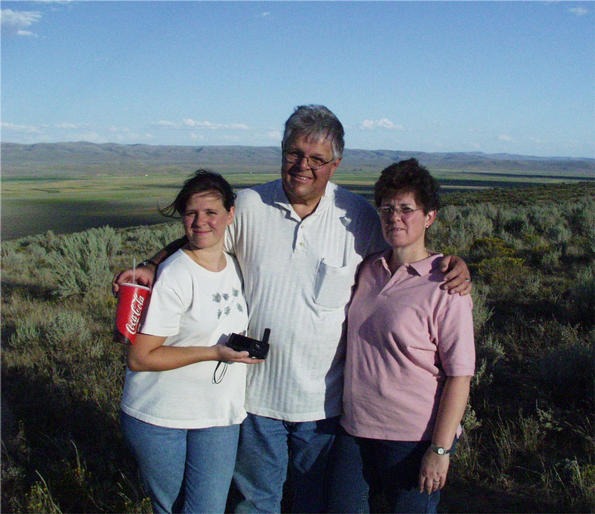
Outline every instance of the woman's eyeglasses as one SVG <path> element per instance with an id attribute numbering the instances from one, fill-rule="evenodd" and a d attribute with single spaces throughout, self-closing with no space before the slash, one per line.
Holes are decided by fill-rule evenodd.
<path id="1" fill-rule="evenodd" d="M 413 208 L 406 206 L 400 208 L 390 205 L 383 205 L 379 207 L 378 206 L 377 211 L 382 218 L 389 219 L 393 217 L 396 213 L 401 219 L 405 219 L 412 215 L 415 212 L 424 208 L 422 207 L 417 208 Z"/>

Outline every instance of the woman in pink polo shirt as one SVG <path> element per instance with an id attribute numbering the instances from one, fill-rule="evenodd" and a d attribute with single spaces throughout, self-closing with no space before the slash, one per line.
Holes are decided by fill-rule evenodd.
<path id="1" fill-rule="evenodd" d="M 368 258 L 361 265 L 354 294 L 348 311 L 346 363 L 341 424 L 345 432 L 337 438 L 331 481 L 329 508 L 331 512 L 368 511 L 367 499 L 381 491 L 392 512 L 435 512 L 447 477 L 450 455 L 461 432 L 460 422 L 466 406 L 475 361 L 471 297 L 451 294 L 441 288 L 443 274 L 437 267 L 442 254 L 434 254 L 425 247 L 425 233 L 434 221 L 439 207 L 438 184 L 414 158 L 387 167 L 375 185 L 375 201 L 380 216 L 384 238 L 391 248 Z"/>

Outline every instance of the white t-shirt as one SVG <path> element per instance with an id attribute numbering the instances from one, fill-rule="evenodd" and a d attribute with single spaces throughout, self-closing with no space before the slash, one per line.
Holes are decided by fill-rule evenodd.
<path id="1" fill-rule="evenodd" d="M 232 332 L 244 333 L 247 325 L 247 307 L 243 294 L 241 277 L 236 261 L 226 253 L 227 265 L 222 271 L 212 272 L 195 263 L 183 250 L 179 250 L 160 265 L 148 308 L 140 332 L 152 335 L 166 337 L 165 346 L 210 346 L 226 341 Z M 246 365 L 241 363 L 228 364 L 228 368 L 221 383 L 212 383 L 217 361 L 203 361 L 171 370 L 155 372 L 146 371 L 134 372 L 127 369 L 121 408 L 126 414 L 146 422 L 163 427 L 191 429 L 238 424 L 247 416 L 244 408 Z"/>
<path id="2" fill-rule="evenodd" d="M 248 332 L 250 337 L 261 338 L 266 327 L 270 328 L 270 349 L 266 362 L 248 368 L 246 410 L 251 413 L 288 421 L 311 421 L 341 414 L 344 349 L 340 342 L 346 314 L 346 306 L 349 301 L 357 267 L 364 257 L 385 247 L 377 214 L 371 204 L 362 197 L 329 182 L 325 193 L 315 211 L 303 220 L 294 211 L 282 187 L 281 180 L 240 191 L 237 198 L 235 219 L 226 236 L 226 249 L 236 255 L 244 277 L 245 291 L 251 317 Z"/>

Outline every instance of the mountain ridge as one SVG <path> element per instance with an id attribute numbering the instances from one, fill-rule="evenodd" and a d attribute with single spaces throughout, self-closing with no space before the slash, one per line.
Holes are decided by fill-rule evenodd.
<path id="1" fill-rule="evenodd" d="M 80 142 L 22 144 L 7 142 L 1 143 L 2 173 L 4 177 L 25 177 L 29 173 L 40 175 L 61 175 L 65 176 L 128 173 L 132 174 L 174 171 L 181 168 L 190 170 L 205 167 L 224 172 L 242 171 L 263 172 L 275 172 L 279 170 L 282 150 L 276 146 L 208 145 L 195 146 L 104 143 Z M 368 150 L 347 148 L 344 153 L 339 171 L 344 172 L 354 172 L 379 171 L 393 162 L 414 157 L 431 170 L 485 172 L 504 171 L 524 173 L 566 174 L 576 176 L 595 176 L 595 158 L 545 157 L 501 153 L 491 154 L 480 152 L 427 152 L 400 150 Z"/>

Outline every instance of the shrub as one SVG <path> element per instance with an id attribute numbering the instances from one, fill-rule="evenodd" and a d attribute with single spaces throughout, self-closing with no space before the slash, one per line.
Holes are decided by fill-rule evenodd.
<path id="1" fill-rule="evenodd" d="M 595 297 L 595 279 L 592 266 L 584 269 L 579 272 L 573 285 L 569 288 L 568 309 L 569 316 L 576 322 L 580 323 L 588 329 L 592 327 L 594 323 L 593 306 L 593 300 Z"/>
<path id="2" fill-rule="evenodd" d="M 526 214 L 517 213 L 505 222 L 503 227 L 505 231 L 511 234 L 516 237 L 520 237 L 525 233 L 529 232 L 530 226 L 529 222 L 527 218 Z"/>
<path id="3" fill-rule="evenodd" d="M 499 342 L 494 334 L 488 334 L 483 337 L 476 339 L 476 371 L 472 380 L 473 387 L 478 390 L 487 388 L 493 381 L 494 371 L 498 363 L 505 358 L 506 353 L 503 345 Z"/>
<path id="4" fill-rule="evenodd" d="M 535 235 L 544 235 L 548 227 L 552 226 L 558 223 L 559 219 L 559 214 L 557 206 L 533 206 L 527 213 L 528 222 L 531 226 Z"/>
<path id="5" fill-rule="evenodd" d="M 564 491 L 569 499 L 568 506 L 569 504 L 574 512 L 593 512 L 595 505 L 595 466 L 592 464 L 580 464 L 576 457 L 571 458 L 566 458 L 556 463 L 552 474 L 554 475 L 553 481 L 557 482 L 557 486 Z"/>
<path id="6" fill-rule="evenodd" d="M 594 401 L 593 380 L 595 373 L 595 354 L 592 346 L 583 341 L 573 341 L 569 342 L 562 337 L 559 343 L 559 347 L 545 354 L 538 363 L 541 392 L 557 405 L 564 408 L 573 408 L 592 409 Z M 579 336 L 573 329 L 567 338 L 575 339 Z"/>
<path id="7" fill-rule="evenodd" d="M 34 483 L 26 497 L 26 511 L 32 513 L 62 514 L 62 511 L 56 503 L 48 486 L 44 478 L 37 472 L 39 479 L 40 480 Z"/>
<path id="8" fill-rule="evenodd" d="M 490 258 L 509 257 L 514 255 L 514 249 L 510 248 L 501 238 L 495 237 L 485 238 L 476 239 L 471 246 L 469 252 L 469 256 L 473 263 L 475 262 Z"/>
<path id="9" fill-rule="evenodd" d="M 470 234 L 473 240 L 480 238 L 490 237 L 493 233 L 494 227 L 491 219 L 475 210 L 470 212 L 466 219 L 466 229 Z"/>
<path id="10" fill-rule="evenodd" d="M 110 262 L 116 251 L 120 248 L 121 238 L 112 228 L 107 226 L 99 229 L 91 229 L 85 232 L 65 236 L 48 257 L 49 261 L 54 269 L 57 280 L 57 294 L 63 298 L 75 295 L 83 296 L 96 289 L 106 289 L 111 282 Z"/>
<path id="11" fill-rule="evenodd" d="M 569 211 L 567 214 L 568 223 L 573 234 L 584 237 L 593 238 L 595 234 L 595 203 L 594 199 L 590 197 L 586 197 L 577 202 Z"/>
<path id="12" fill-rule="evenodd" d="M 493 315 L 493 308 L 487 304 L 487 288 L 481 284 L 476 284 L 472 291 L 473 305 L 473 313 L 474 331 L 475 337 L 478 337 L 481 331 L 487 322 Z"/>
<path id="13" fill-rule="evenodd" d="M 96 356 L 96 345 L 89 344 L 92 336 L 89 320 L 84 317 L 80 312 L 74 311 L 69 312 L 59 312 L 55 318 L 51 320 L 46 329 L 45 333 L 45 337 L 43 342 L 47 349 L 68 358 L 83 356 L 90 358 Z"/>
<path id="14" fill-rule="evenodd" d="M 546 233 L 546 237 L 552 242 L 557 245 L 565 244 L 568 243 L 572 235 L 572 234 L 568 227 L 563 224 L 559 224 L 551 226 L 547 229 Z"/>
<path id="15" fill-rule="evenodd" d="M 552 272 L 557 269 L 560 265 L 560 259 L 562 256 L 562 249 L 554 247 L 547 250 L 540 255 L 538 264 L 543 270 L 548 272 Z"/>
<path id="16" fill-rule="evenodd" d="M 519 278 L 525 271 L 523 258 L 503 256 L 504 257 L 497 257 L 487 258 L 480 261 L 476 268 L 478 275 L 489 284 L 506 284 L 513 280 Z"/>
<path id="17" fill-rule="evenodd" d="M 36 322 L 25 318 L 16 328 L 9 341 L 9 344 L 12 350 L 21 351 L 28 349 L 26 348 L 32 346 L 39 344 L 41 337 L 41 328 Z"/>

